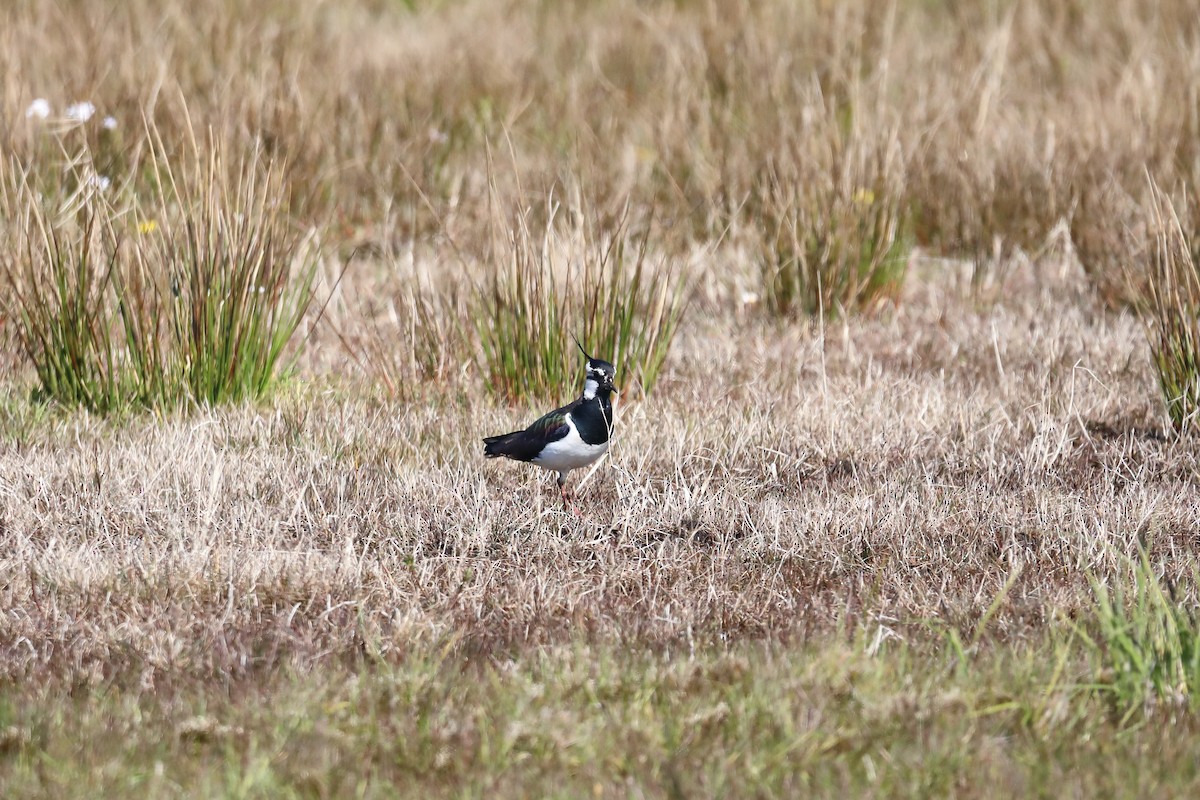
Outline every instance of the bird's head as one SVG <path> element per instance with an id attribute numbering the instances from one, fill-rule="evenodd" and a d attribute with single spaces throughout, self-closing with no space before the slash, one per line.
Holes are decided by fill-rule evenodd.
<path id="1" fill-rule="evenodd" d="M 584 394 L 585 398 L 590 399 L 599 394 L 604 397 L 617 390 L 614 383 L 615 377 L 615 368 L 612 363 L 592 357 L 585 352 L 580 344 L 576 341 L 577 345 L 587 360 L 586 375 Z"/>

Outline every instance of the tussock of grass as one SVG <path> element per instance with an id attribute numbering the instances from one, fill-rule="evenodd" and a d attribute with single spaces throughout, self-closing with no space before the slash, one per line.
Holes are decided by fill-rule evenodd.
<path id="1" fill-rule="evenodd" d="M 1193 586 L 1191 605 L 1186 597 L 1178 597 L 1174 587 L 1166 587 L 1143 552 L 1138 559 L 1130 562 L 1127 572 L 1117 578 L 1113 587 L 1094 579 L 1096 627 L 1095 638 L 1088 641 L 1099 664 L 1100 685 L 1115 705 L 1123 711 L 1127 720 L 1138 712 L 1161 704 L 1171 709 L 1195 709 L 1200 688 L 1200 628 L 1194 603 L 1195 573 L 1188 582 Z"/>
<path id="2" fill-rule="evenodd" d="M 760 261 L 764 295 L 771 310 L 780 315 L 835 313 L 873 307 L 883 299 L 896 297 L 906 275 L 910 245 L 901 192 L 905 171 L 896 135 L 888 134 L 878 143 L 861 141 L 861 136 L 832 139 L 812 162 L 795 153 L 770 172 L 759 190 L 756 208 L 766 229 Z"/>
<path id="3" fill-rule="evenodd" d="M 0 271 L 7 315 L 14 321 L 14 334 L 28 360 L 34 365 L 43 395 L 71 406 L 80 406 L 102 412 L 120 408 L 135 398 L 137 391 L 126 363 L 121 331 L 112 324 L 110 303 L 118 254 L 112 231 L 98 220 L 99 212 L 94 206 L 80 212 L 81 220 L 63 225 L 50 218 L 33 198 L 23 198 L 17 224 L 22 242 L 8 241 L 17 249 L 0 254 Z M 19 179 L 15 187 L 10 183 L 5 188 L 22 194 L 25 190 Z M 13 209 L 11 202 L 5 202 L 6 212 Z"/>
<path id="4" fill-rule="evenodd" d="M 222 149 L 210 142 L 205 153 L 197 149 L 181 166 L 173 166 L 161 145 L 157 150 L 154 164 L 158 177 L 160 215 L 139 210 L 138 276 L 136 284 L 121 288 L 117 300 L 123 317 L 153 324 L 133 334 L 128 343 L 142 369 L 152 341 L 163 348 L 148 382 L 181 378 L 186 397 L 192 402 L 214 404 L 263 397 L 289 365 L 286 349 L 314 298 L 319 252 L 315 242 L 294 231 L 284 203 L 284 186 L 277 171 L 257 153 L 227 171 Z"/>
<path id="5" fill-rule="evenodd" d="M 159 142 L 147 167 L 160 191 L 152 201 L 119 195 L 112 197 L 76 178 L 78 169 L 73 163 L 63 186 L 34 188 L 27 180 L 27 171 L 13 159 L 4 164 L 3 206 L 10 215 L 8 247 L 0 260 L 0 279 L 23 353 L 34 367 L 43 396 L 57 402 L 104 413 L 136 407 L 170 408 L 185 403 L 211 404 L 263 397 L 286 367 L 285 350 L 313 299 L 317 251 L 290 229 L 277 174 L 257 156 L 226 172 L 219 146 L 196 147 L 179 163 L 172 163 Z"/>
<path id="6" fill-rule="evenodd" d="M 573 336 L 595 357 L 607 359 L 617 366 L 617 385 L 647 393 L 653 389 L 674 338 L 687 297 L 684 276 L 664 266 L 650 263 L 648 233 L 636 234 L 628 227 L 627 210 L 611 230 L 602 230 L 588 208 L 579 209 L 572 224 L 559 219 L 561 208 L 551 201 L 544 229 L 534 233 L 528 212 L 518 214 L 508 230 L 504 231 L 490 260 L 502 265 L 474 295 L 469 309 L 481 346 L 481 370 L 490 389 L 508 397 L 553 397 L 579 382 L 581 358 Z"/>
<path id="7" fill-rule="evenodd" d="M 1194 259 L 1193 249 L 1200 238 L 1195 230 L 1185 230 L 1171 199 L 1152 184 L 1151 192 L 1155 237 L 1145 277 L 1146 293 L 1140 307 L 1161 392 L 1174 428 L 1179 432 L 1200 430 L 1200 272 Z"/>

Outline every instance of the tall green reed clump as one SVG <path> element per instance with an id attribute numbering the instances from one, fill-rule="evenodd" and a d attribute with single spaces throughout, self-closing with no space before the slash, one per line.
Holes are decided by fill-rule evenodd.
<path id="1" fill-rule="evenodd" d="M 212 147 L 206 156 L 197 151 L 181 170 L 171 164 L 161 147 L 156 150 L 155 167 L 160 179 L 159 207 L 169 209 L 173 199 L 177 209 L 157 225 L 144 218 L 139 229 L 147 230 L 146 246 L 136 251 L 144 286 L 153 279 L 158 299 L 167 301 L 166 328 L 167 372 L 178 374 L 189 398 L 203 404 L 261 398 L 293 365 L 295 352 L 287 359 L 286 349 L 314 299 L 319 256 L 314 240 L 292 229 L 284 201 L 287 194 L 277 171 L 256 155 L 227 172 L 218 147 Z M 168 269 L 153 274 L 161 264 Z"/>
<path id="2" fill-rule="evenodd" d="M 101 214 L 88 199 L 68 219 L 52 220 L 11 164 L 7 164 L 0 201 L 7 224 L 0 256 L 0 284 L 3 288 L 2 304 L 22 353 L 34 367 L 42 394 L 68 404 L 105 412 L 121 405 L 137 392 L 126 367 L 120 331 L 112 326 L 110 305 L 117 265 L 117 250 L 107 216 Z"/>
<path id="3" fill-rule="evenodd" d="M 1151 218 L 1155 232 L 1153 246 L 1146 249 L 1149 258 L 1144 283 L 1144 294 L 1137 306 L 1144 325 L 1161 392 L 1174 428 L 1180 433 L 1200 430 L 1200 278 L 1194 253 L 1200 240 L 1190 224 L 1185 228 L 1171 198 L 1151 183 L 1150 188 Z"/>
<path id="4" fill-rule="evenodd" d="M 758 217 L 751 222 L 763 230 L 759 262 L 763 293 L 768 308 L 778 316 L 864 310 L 898 294 L 906 275 L 911 244 L 902 198 L 904 167 L 896 134 L 874 143 L 854 134 L 837 134 L 803 148 L 796 146 L 783 152 L 759 182 L 748 209 Z"/>
<path id="5" fill-rule="evenodd" d="M 1138 711 L 1158 704 L 1195 709 L 1200 688 L 1200 626 L 1194 609 L 1183 606 L 1157 576 L 1143 551 L 1138 560 L 1130 564 L 1129 576 L 1110 587 L 1096 580 L 1092 581 L 1095 604 L 1095 632 L 1084 636 L 1098 664 L 1099 686 L 1129 718 Z"/>
<path id="6" fill-rule="evenodd" d="M 649 393 L 656 384 L 688 299 L 684 274 L 650 262 L 647 233 L 635 234 L 630 230 L 627 210 L 621 213 L 608 231 L 600 232 L 590 209 L 583 209 L 570 224 L 558 219 L 559 206 L 551 201 L 544 227 L 534 234 L 528 210 L 517 215 L 495 240 L 491 262 L 500 265 L 475 293 L 470 313 L 481 345 L 481 367 L 492 390 L 510 398 L 544 398 L 562 395 L 565 386 L 574 386 L 581 381 L 581 357 L 572 338 L 576 336 L 593 356 L 612 361 L 618 369 L 617 382 L 624 388 Z"/>
<path id="7" fill-rule="evenodd" d="M 0 205 L 7 214 L 6 246 L 0 257 L 0 282 L 22 352 L 37 374 L 40 394 L 61 403 L 103 413 L 138 407 L 170 408 L 189 402 L 207 404 L 261 398 L 289 367 L 287 347 L 313 300 L 318 260 L 317 251 L 289 227 L 279 174 L 257 154 L 226 170 L 218 144 L 192 145 L 172 160 L 160 141 L 154 140 L 146 173 L 158 192 L 148 199 L 138 198 L 130 187 L 109 189 L 77 178 L 90 167 L 86 155 L 72 159 L 63 185 L 56 187 L 12 159 L 0 166 Z"/>

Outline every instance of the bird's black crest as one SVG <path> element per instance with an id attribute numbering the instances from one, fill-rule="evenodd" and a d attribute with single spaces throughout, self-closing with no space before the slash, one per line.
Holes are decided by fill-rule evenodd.
<path id="1" fill-rule="evenodd" d="M 586 352 L 577 338 L 572 334 L 572 338 L 575 342 L 578 348 L 585 358 L 591 361 L 592 357 Z"/>

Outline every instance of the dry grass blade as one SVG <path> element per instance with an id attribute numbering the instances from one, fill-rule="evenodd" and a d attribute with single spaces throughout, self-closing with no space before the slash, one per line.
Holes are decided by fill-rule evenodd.
<path id="1" fill-rule="evenodd" d="M 379 382 L 392 398 L 409 399 L 417 386 L 438 383 L 451 374 L 453 365 L 462 356 L 465 325 L 462 320 L 455 293 L 437 294 L 415 280 L 390 295 L 361 297 L 355 311 L 365 321 L 357 325 L 333 326 L 342 348 L 364 374 Z"/>

